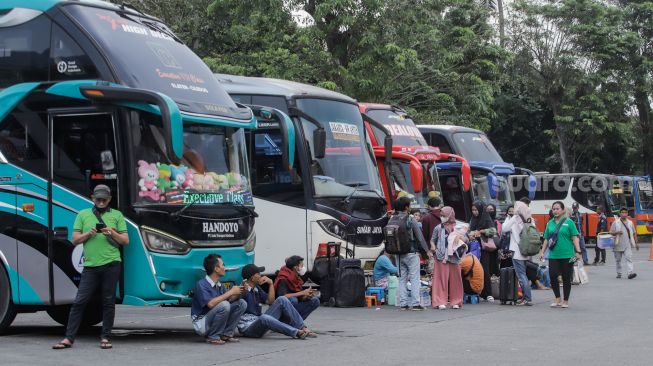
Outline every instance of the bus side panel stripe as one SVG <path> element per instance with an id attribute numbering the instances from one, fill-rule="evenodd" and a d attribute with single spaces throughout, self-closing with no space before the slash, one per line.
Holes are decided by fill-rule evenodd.
<path id="1" fill-rule="evenodd" d="M 40 84 L 36 82 L 31 83 L 23 83 L 15 85 L 0 91 L 0 125 L 4 119 L 15 107 L 22 100 Z"/>

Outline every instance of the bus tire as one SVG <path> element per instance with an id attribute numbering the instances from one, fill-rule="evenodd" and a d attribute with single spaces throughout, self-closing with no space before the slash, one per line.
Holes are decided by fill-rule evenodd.
<path id="1" fill-rule="evenodd" d="M 102 320 L 102 309 L 101 305 L 95 302 L 90 302 L 86 307 L 82 318 L 81 327 L 86 328 L 99 324 Z M 61 305 L 48 308 L 47 311 L 48 315 L 56 322 L 64 326 L 67 326 L 70 312 L 72 305 Z"/>
<path id="2" fill-rule="evenodd" d="M 10 326 L 15 318 L 17 312 L 16 307 L 13 303 L 11 293 L 11 287 L 7 273 L 1 264 L 0 266 L 0 334 L 4 334 Z"/>

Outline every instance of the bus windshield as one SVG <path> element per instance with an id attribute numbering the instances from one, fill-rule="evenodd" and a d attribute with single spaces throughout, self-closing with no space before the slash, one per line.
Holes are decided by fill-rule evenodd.
<path id="1" fill-rule="evenodd" d="M 376 121 L 382 124 L 388 129 L 392 136 L 393 140 L 393 145 L 408 146 L 429 146 L 411 118 L 406 114 L 400 111 L 373 109 L 365 113 Z M 372 129 L 378 142 L 382 144 L 385 134 L 373 125 Z"/>
<path id="2" fill-rule="evenodd" d="M 489 191 L 487 175 L 483 174 L 472 174 L 472 188 L 475 200 L 480 200 L 487 204 L 491 203 L 496 205 L 498 218 L 502 218 L 507 211 L 508 207 L 514 203 L 514 194 L 505 176 L 497 176 L 498 183 L 499 185 L 496 199 L 492 199 Z"/>
<path id="3" fill-rule="evenodd" d="M 645 181 L 641 180 L 643 181 L 638 181 L 638 186 L 640 206 L 641 210 L 653 210 L 653 191 L 652 186 L 650 181 Z"/>
<path id="4" fill-rule="evenodd" d="M 353 104 L 333 100 L 301 98 L 297 100 L 297 104 L 300 109 L 320 122 L 326 132 L 326 153 L 324 158 L 312 160 L 311 168 L 315 189 L 315 195 L 325 197 L 383 197 L 380 183 L 368 138 L 366 136 L 362 118 L 357 106 Z M 317 127 L 306 120 L 302 119 L 304 131 L 311 146 L 311 152 L 314 156 L 312 141 L 313 132 Z"/>
<path id="5" fill-rule="evenodd" d="M 63 7 L 97 43 L 101 49 L 107 56 L 120 82 L 131 87 L 158 91 L 171 97 L 179 105 L 180 109 L 188 112 L 213 115 L 241 119 L 248 119 L 250 115 L 239 109 L 216 80 L 208 67 L 187 46 L 180 42 L 164 24 L 151 19 L 125 12 L 121 12 L 85 5 L 71 4 Z"/>
<path id="6" fill-rule="evenodd" d="M 200 204 L 214 204 L 229 203 L 241 205 L 253 205 L 246 152 L 244 130 L 219 126 L 184 123 L 184 149 L 183 158 L 177 162 L 169 161 L 165 153 L 165 139 L 160 117 L 142 112 L 140 119 L 134 121 L 130 127 L 135 175 L 132 183 L 134 204 L 139 205 L 157 204 L 184 205 L 189 203 Z"/>
<path id="7" fill-rule="evenodd" d="M 503 162 L 503 160 L 485 134 L 476 132 L 458 132 L 453 134 L 454 141 L 463 157 L 469 161 L 478 161 Z"/>

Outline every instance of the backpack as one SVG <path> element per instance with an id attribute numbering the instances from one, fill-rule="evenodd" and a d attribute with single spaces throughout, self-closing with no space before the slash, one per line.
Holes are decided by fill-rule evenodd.
<path id="1" fill-rule="evenodd" d="M 409 222 L 409 214 L 393 214 L 390 218 L 384 230 L 385 242 L 385 251 L 390 254 L 398 254 L 398 255 L 410 253 L 412 250 L 412 244 L 413 234 Z"/>
<path id="2" fill-rule="evenodd" d="M 523 226 L 520 235 L 518 246 L 520 251 L 523 256 L 530 256 L 538 254 L 541 248 L 540 234 L 530 220 L 524 220 L 524 218 L 520 216 L 523 222 Z"/>

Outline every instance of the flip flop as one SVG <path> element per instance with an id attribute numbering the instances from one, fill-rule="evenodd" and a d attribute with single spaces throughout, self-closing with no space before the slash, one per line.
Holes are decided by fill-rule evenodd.
<path id="1" fill-rule="evenodd" d="M 108 340 L 101 340 L 100 343 L 100 348 L 103 349 L 112 349 L 112 345 L 110 341 Z"/>
<path id="2" fill-rule="evenodd" d="M 298 339 L 305 340 L 308 336 L 308 331 L 300 329 L 300 330 L 297 331 L 296 338 Z"/>
<path id="3" fill-rule="evenodd" d="M 233 337 L 221 337 L 221 340 L 225 342 L 233 342 L 231 343 L 239 342 L 240 340 L 239 338 Z"/>
<path id="4" fill-rule="evenodd" d="M 57 350 L 67 349 L 72 347 L 72 343 L 63 343 L 63 341 L 61 342 L 59 342 L 52 346 L 52 349 Z"/>
<path id="5" fill-rule="evenodd" d="M 206 343 L 213 345 L 224 345 L 226 342 L 224 340 L 220 339 L 208 339 L 207 338 Z"/>

